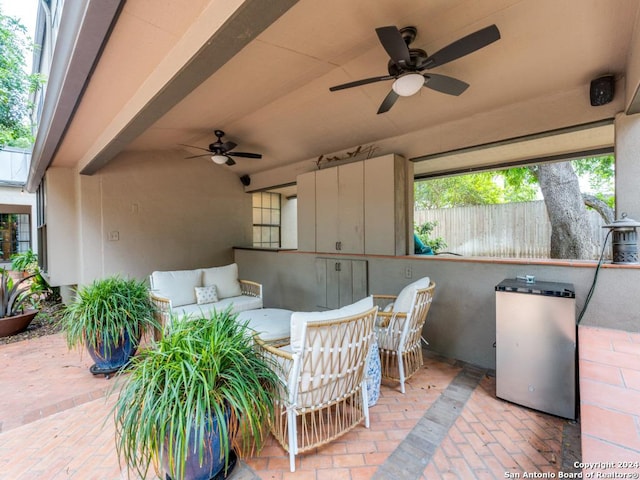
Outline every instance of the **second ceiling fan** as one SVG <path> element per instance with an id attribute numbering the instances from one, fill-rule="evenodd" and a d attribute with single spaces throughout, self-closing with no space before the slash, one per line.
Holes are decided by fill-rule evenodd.
<path id="1" fill-rule="evenodd" d="M 259 159 L 263 156 L 257 153 L 239 152 L 231 151 L 237 147 L 236 142 L 229 141 L 223 142 L 222 137 L 226 134 L 221 130 L 215 130 L 214 133 L 217 138 L 214 143 L 209 144 L 208 148 L 204 148 L 196 146 L 184 144 L 179 144 L 181 145 L 209 152 L 206 154 L 201 154 L 188 157 L 184 157 L 187 159 L 209 156 L 213 162 L 220 165 L 225 164 L 229 166 L 235 165 L 236 162 L 231 157 L 238 157 Z"/>
<path id="2" fill-rule="evenodd" d="M 496 25 L 491 25 L 466 36 L 454 42 L 431 55 L 420 49 L 408 48 L 416 37 L 417 29 L 411 26 L 400 29 L 394 26 L 389 26 L 377 28 L 376 32 L 381 43 L 390 58 L 388 65 L 388 75 L 373 77 L 347 83 L 331 87 L 329 91 L 336 91 L 382 81 L 394 80 L 392 88 L 383 101 L 378 110 L 378 114 L 388 112 L 400 96 L 410 96 L 418 92 L 423 86 L 446 94 L 457 96 L 464 92 L 470 85 L 465 82 L 442 74 L 426 73 L 421 72 L 443 65 L 480 49 L 500 39 L 500 33 Z"/>

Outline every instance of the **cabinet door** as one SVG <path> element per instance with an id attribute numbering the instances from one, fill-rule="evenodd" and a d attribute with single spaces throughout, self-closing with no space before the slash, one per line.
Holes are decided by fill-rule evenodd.
<path id="1" fill-rule="evenodd" d="M 351 260 L 351 279 L 352 301 L 353 303 L 368 296 L 368 274 L 367 267 L 368 265 L 366 260 Z"/>
<path id="2" fill-rule="evenodd" d="M 326 258 L 316 258 L 315 262 L 317 286 L 317 305 L 322 308 L 335 309 L 340 307 L 340 296 L 342 265 L 340 261 L 336 259 Z"/>
<path id="3" fill-rule="evenodd" d="M 364 191 L 365 211 L 364 215 L 365 235 L 365 254 L 406 255 L 406 236 L 408 221 L 405 193 L 407 189 L 406 184 L 406 167 L 404 159 L 395 155 L 386 155 L 386 156 L 370 159 L 365 163 L 364 176 Z"/>
<path id="4" fill-rule="evenodd" d="M 316 196 L 316 242 L 317 252 L 364 253 L 364 166 L 362 162 L 354 163 L 317 171 L 315 184 Z"/>
<path id="5" fill-rule="evenodd" d="M 316 193 L 315 172 L 311 172 L 302 174 L 297 177 L 297 195 L 298 199 L 297 206 L 298 249 L 298 250 L 311 252 L 316 251 Z"/>
<path id="6" fill-rule="evenodd" d="M 368 292 L 367 260 L 345 260 L 338 258 L 316 258 L 315 263 L 316 268 L 317 290 L 317 306 L 329 309 L 336 309 L 347 305 L 366 297 Z"/>
<path id="7" fill-rule="evenodd" d="M 338 208 L 337 212 L 338 228 L 338 236 L 337 240 L 340 247 L 339 251 L 343 253 L 364 253 L 364 162 L 355 162 L 338 167 Z"/>
<path id="8" fill-rule="evenodd" d="M 315 185 L 316 199 L 315 204 L 316 226 L 316 243 L 317 251 L 322 252 L 335 252 L 338 239 L 338 228 L 337 213 L 339 208 L 338 197 L 338 168 L 328 168 L 315 172 Z"/>

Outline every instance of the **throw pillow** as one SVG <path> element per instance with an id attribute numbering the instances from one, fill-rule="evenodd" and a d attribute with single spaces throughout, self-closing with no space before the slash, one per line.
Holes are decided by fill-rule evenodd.
<path id="1" fill-rule="evenodd" d="M 195 292 L 197 300 L 197 304 L 204 304 L 213 303 L 218 301 L 217 290 L 214 284 L 206 287 L 196 287 Z"/>
<path id="2" fill-rule="evenodd" d="M 156 271 L 152 273 L 152 287 L 159 295 L 171 300 L 173 307 L 197 303 L 194 288 L 202 285 L 202 270 L 198 269 L 196 270 L 170 271 Z"/>
<path id="3" fill-rule="evenodd" d="M 238 278 L 238 269 L 237 264 L 234 263 L 226 266 L 208 268 L 203 270 L 203 286 L 215 285 L 217 289 L 217 294 L 220 299 L 239 296 L 242 294 L 241 287 Z"/>

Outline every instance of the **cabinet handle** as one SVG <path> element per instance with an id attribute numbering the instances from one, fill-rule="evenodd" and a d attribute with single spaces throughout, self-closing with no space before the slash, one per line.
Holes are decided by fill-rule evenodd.
<path id="1" fill-rule="evenodd" d="M 339 241 L 337 242 L 336 242 L 335 246 L 336 250 L 340 251 L 342 246 L 340 241 Z"/>
<path id="2" fill-rule="evenodd" d="M 340 262 L 336 262 L 335 265 L 335 271 L 341 271 L 341 264 Z"/>

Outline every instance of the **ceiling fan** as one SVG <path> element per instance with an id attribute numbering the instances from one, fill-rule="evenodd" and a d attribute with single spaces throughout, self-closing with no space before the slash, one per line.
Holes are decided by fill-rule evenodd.
<path id="1" fill-rule="evenodd" d="M 225 164 L 231 166 L 237 163 L 230 157 L 254 158 L 258 159 L 262 158 L 262 154 L 242 152 L 232 152 L 233 149 L 237 147 L 237 143 L 230 141 L 222 142 L 222 137 L 226 134 L 221 130 L 215 130 L 214 133 L 218 139 L 214 143 L 210 144 L 208 148 L 204 148 L 185 144 L 179 144 L 183 146 L 194 148 L 209 152 L 205 154 L 184 157 L 188 159 L 196 158 L 206 156 L 210 156 L 213 162 L 220 165 Z"/>
<path id="2" fill-rule="evenodd" d="M 448 63 L 482 48 L 500 39 L 500 33 L 496 25 L 491 25 L 459 39 L 438 51 L 432 55 L 428 55 L 423 49 L 409 48 L 418 33 L 416 27 L 410 26 L 399 29 L 394 26 L 376 28 L 376 32 L 381 43 L 390 58 L 388 65 L 388 75 L 373 77 L 330 87 L 330 91 L 336 91 L 386 80 L 394 80 L 392 88 L 378 109 L 377 114 L 388 112 L 400 96 L 411 96 L 418 92 L 423 86 L 446 94 L 457 96 L 463 93 L 470 85 L 465 82 L 442 74 L 426 73 L 419 73 Z"/>

